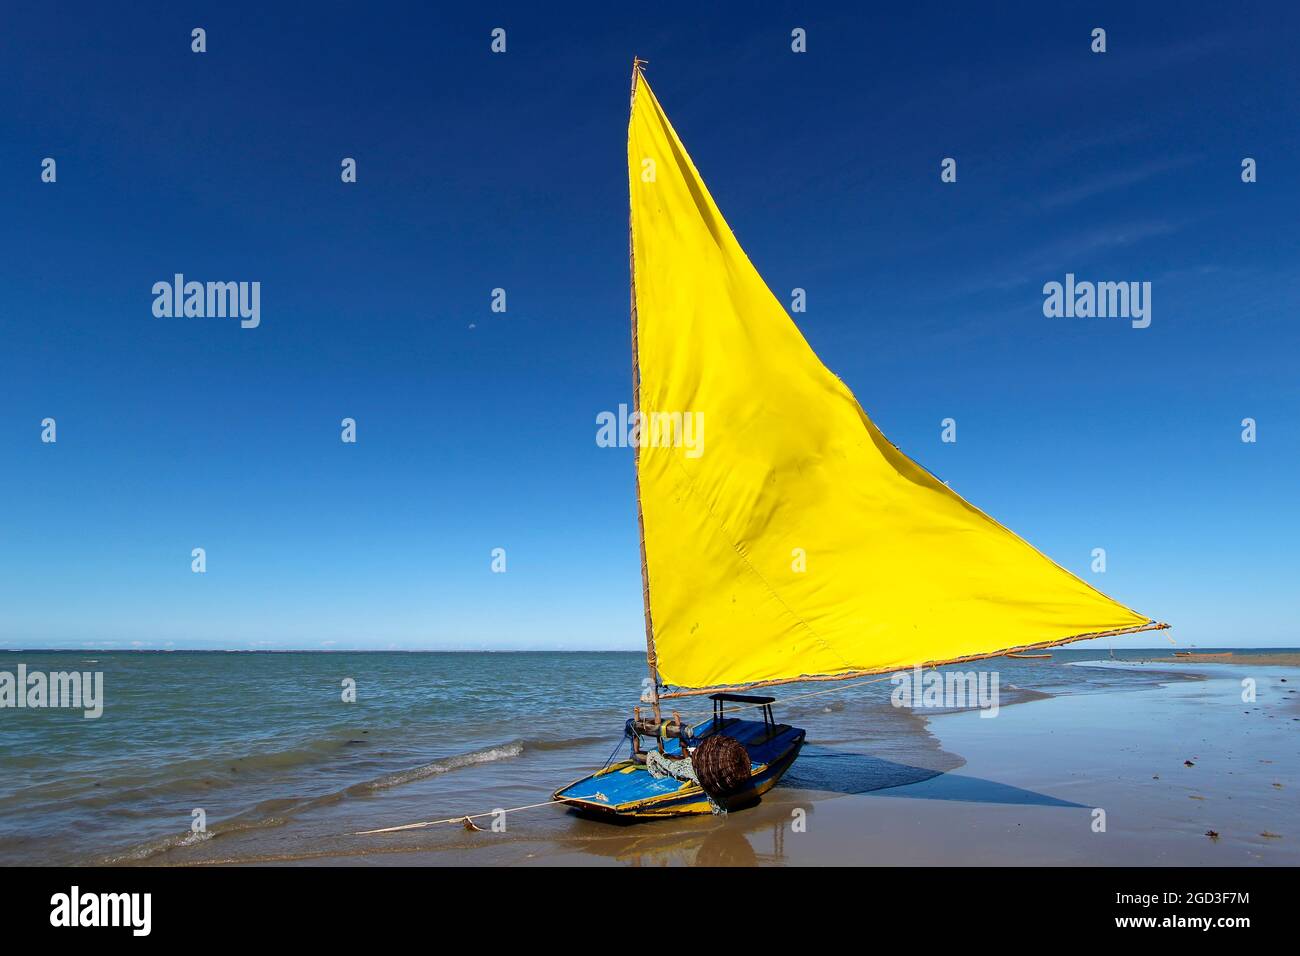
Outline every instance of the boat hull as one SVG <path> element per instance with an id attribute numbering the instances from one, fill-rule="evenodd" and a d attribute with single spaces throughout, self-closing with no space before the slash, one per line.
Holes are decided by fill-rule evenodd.
<path id="1" fill-rule="evenodd" d="M 582 815 L 600 819 L 630 821 L 709 813 L 714 812 L 707 796 L 698 784 L 669 778 L 653 778 L 645 766 L 626 759 L 557 790 L 553 797 Z M 726 722 L 722 732 L 741 741 L 751 758 L 751 776 L 745 786 L 717 801 L 730 812 L 755 803 L 778 782 L 796 759 L 805 739 L 805 730 L 782 726 L 774 735 L 759 722 L 735 720 Z"/>

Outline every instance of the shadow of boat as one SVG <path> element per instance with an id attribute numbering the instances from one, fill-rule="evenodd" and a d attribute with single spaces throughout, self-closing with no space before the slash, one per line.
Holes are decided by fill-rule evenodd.
<path id="1" fill-rule="evenodd" d="M 949 800 L 972 803 L 1071 808 L 1079 808 L 1083 805 L 986 779 L 949 773 L 965 763 L 961 758 L 943 751 L 926 755 L 926 766 L 903 763 L 867 754 L 850 752 L 806 744 L 800 759 L 787 774 L 782 787 L 846 795 L 881 795 L 911 799 Z"/>

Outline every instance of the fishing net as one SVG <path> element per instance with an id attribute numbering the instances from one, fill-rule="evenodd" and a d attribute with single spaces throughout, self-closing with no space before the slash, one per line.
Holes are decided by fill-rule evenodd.
<path id="1" fill-rule="evenodd" d="M 724 815 L 727 811 L 700 782 L 691 759 L 672 759 L 661 754 L 657 751 L 651 750 L 646 753 L 646 766 L 649 773 L 656 779 L 668 777 L 697 784 L 703 789 L 712 811 L 716 815 Z"/>

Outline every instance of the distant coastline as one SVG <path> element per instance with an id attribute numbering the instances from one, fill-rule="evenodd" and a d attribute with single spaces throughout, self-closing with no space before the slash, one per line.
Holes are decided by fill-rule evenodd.
<path id="1" fill-rule="evenodd" d="M 1161 663 L 1172 663 L 1203 664 L 1207 663 L 1249 665 L 1290 666 L 1300 666 L 1300 652 L 1284 649 L 1273 650 L 1272 649 L 1245 649 L 1248 653 L 1224 652 L 1231 656 L 1225 656 L 1221 653 L 1203 652 L 1199 651 L 1180 656 L 1156 658 L 1152 662 Z"/>

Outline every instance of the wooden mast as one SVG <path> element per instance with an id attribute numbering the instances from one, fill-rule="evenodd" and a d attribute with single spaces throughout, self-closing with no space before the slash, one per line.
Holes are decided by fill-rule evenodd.
<path id="1" fill-rule="evenodd" d="M 640 490 L 639 469 L 640 446 L 639 441 L 633 445 L 635 486 L 647 655 L 647 662 L 651 686 L 651 700 L 656 726 L 661 720 L 659 693 L 659 681 L 650 602 L 644 524 Z M 629 192 L 629 258 L 630 282 L 633 412 L 640 423 L 640 383 L 638 337 L 638 321 L 631 209 L 631 196 Z M 630 115 L 635 102 L 637 80 L 641 65 L 646 62 L 634 56 L 631 83 Z"/>

